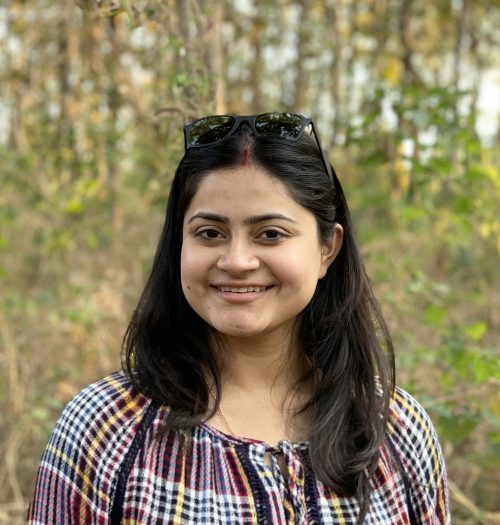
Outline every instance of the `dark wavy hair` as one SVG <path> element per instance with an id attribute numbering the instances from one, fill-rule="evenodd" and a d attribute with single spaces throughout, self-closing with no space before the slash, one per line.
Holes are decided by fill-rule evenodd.
<path id="1" fill-rule="evenodd" d="M 171 407 L 162 432 L 189 428 L 207 419 L 209 393 L 205 378 L 212 381 L 216 388 L 216 401 L 212 416 L 220 404 L 221 385 L 219 365 L 210 342 L 210 327 L 193 310 L 187 302 L 181 289 L 180 260 L 184 214 L 203 177 L 217 170 L 237 166 L 241 161 L 243 148 L 250 148 L 250 160 L 288 187 L 296 201 L 315 215 L 321 243 L 330 239 L 338 222 L 344 229 L 342 248 L 324 278 L 319 281 L 313 297 L 299 317 L 299 342 L 311 366 L 301 381 L 313 380 L 313 393 L 307 404 L 298 411 L 310 414 L 312 424 L 309 434 L 309 462 L 317 478 L 341 495 L 356 496 L 360 504 L 359 524 L 364 520 L 370 501 L 370 477 L 374 472 L 386 431 L 390 400 L 394 387 L 394 356 L 390 336 L 363 265 L 343 191 L 335 171 L 333 185 L 327 174 L 315 142 L 305 133 L 297 142 L 273 136 L 253 136 L 241 131 L 213 145 L 188 150 L 178 166 L 171 187 L 165 221 L 150 274 L 123 339 L 123 368 L 137 389 L 158 402 Z"/>

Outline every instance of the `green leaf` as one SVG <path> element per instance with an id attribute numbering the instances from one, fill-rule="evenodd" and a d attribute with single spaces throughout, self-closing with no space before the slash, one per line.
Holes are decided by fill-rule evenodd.
<path id="1" fill-rule="evenodd" d="M 453 416 L 449 418 L 441 418 L 440 423 L 441 433 L 445 439 L 447 439 L 454 444 L 458 445 L 463 442 L 466 438 L 470 436 L 477 426 L 478 422 L 473 416 L 465 415 L 460 415 L 458 416 Z"/>
<path id="2" fill-rule="evenodd" d="M 466 195 L 460 195 L 454 198 L 454 207 L 457 213 L 467 214 L 467 215 L 471 214 L 474 210 L 475 205 L 474 199 L 473 199 Z"/>
<path id="3" fill-rule="evenodd" d="M 72 197 L 67 203 L 65 207 L 65 211 L 70 214 L 73 215 L 77 215 L 82 213 L 84 209 L 82 201 L 77 197 Z"/>
<path id="4" fill-rule="evenodd" d="M 447 310 L 440 306 L 435 304 L 430 304 L 425 310 L 424 314 L 424 318 L 427 323 L 433 326 L 437 327 L 442 325 L 448 316 Z"/>
<path id="5" fill-rule="evenodd" d="M 464 332 L 468 337 L 474 341 L 479 341 L 483 336 L 486 333 L 487 327 L 486 323 L 484 321 L 481 321 L 474 323 L 465 328 Z"/>
<path id="6" fill-rule="evenodd" d="M 475 376 L 476 382 L 481 383 L 486 381 L 494 375 L 496 368 L 495 364 L 485 359 L 483 359 L 479 356 L 476 357 L 472 364 L 472 368 Z"/>

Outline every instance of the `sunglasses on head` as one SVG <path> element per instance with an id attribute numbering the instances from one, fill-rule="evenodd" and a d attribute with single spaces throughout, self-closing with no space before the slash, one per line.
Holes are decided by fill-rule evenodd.
<path id="1" fill-rule="evenodd" d="M 248 126 L 254 136 L 278 136 L 290 140 L 297 140 L 305 132 L 313 135 L 319 149 L 324 166 L 329 177 L 333 181 L 333 174 L 329 163 L 321 146 L 319 135 L 311 118 L 296 114 L 275 112 L 256 115 L 239 116 L 227 115 L 217 115 L 204 117 L 185 124 L 184 128 L 185 150 L 212 145 L 227 137 L 233 135 L 244 123 Z"/>

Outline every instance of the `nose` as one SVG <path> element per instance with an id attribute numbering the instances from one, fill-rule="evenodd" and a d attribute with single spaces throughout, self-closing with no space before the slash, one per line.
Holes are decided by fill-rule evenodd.
<path id="1" fill-rule="evenodd" d="M 224 250 L 221 254 L 217 262 L 217 268 L 226 272 L 234 274 L 238 274 L 258 269 L 260 264 L 259 259 L 252 248 L 251 243 L 243 239 L 233 239 L 225 245 Z"/>

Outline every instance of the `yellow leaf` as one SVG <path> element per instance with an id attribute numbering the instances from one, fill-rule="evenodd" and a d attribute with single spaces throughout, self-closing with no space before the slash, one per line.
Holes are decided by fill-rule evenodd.
<path id="1" fill-rule="evenodd" d="M 500 390 L 496 390 L 498 391 L 493 392 L 488 401 L 489 401 L 489 406 L 493 413 L 500 419 Z"/>
<path id="2" fill-rule="evenodd" d="M 65 207 L 65 211 L 70 214 L 75 215 L 77 215 L 83 212 L 84 208 L 82 201 L 77 197 L 72 197 L 67 203 Z"/>
<path id="3" fill-rule="evenodd" d="M 398 58 L 394 57 L 389 57 L 385 60 L 385 64 L 382 70 L 382 77 L 392 85 L 399 85 L 401 81 L 403 73 L 403 67 L 401 62 Z"/>

